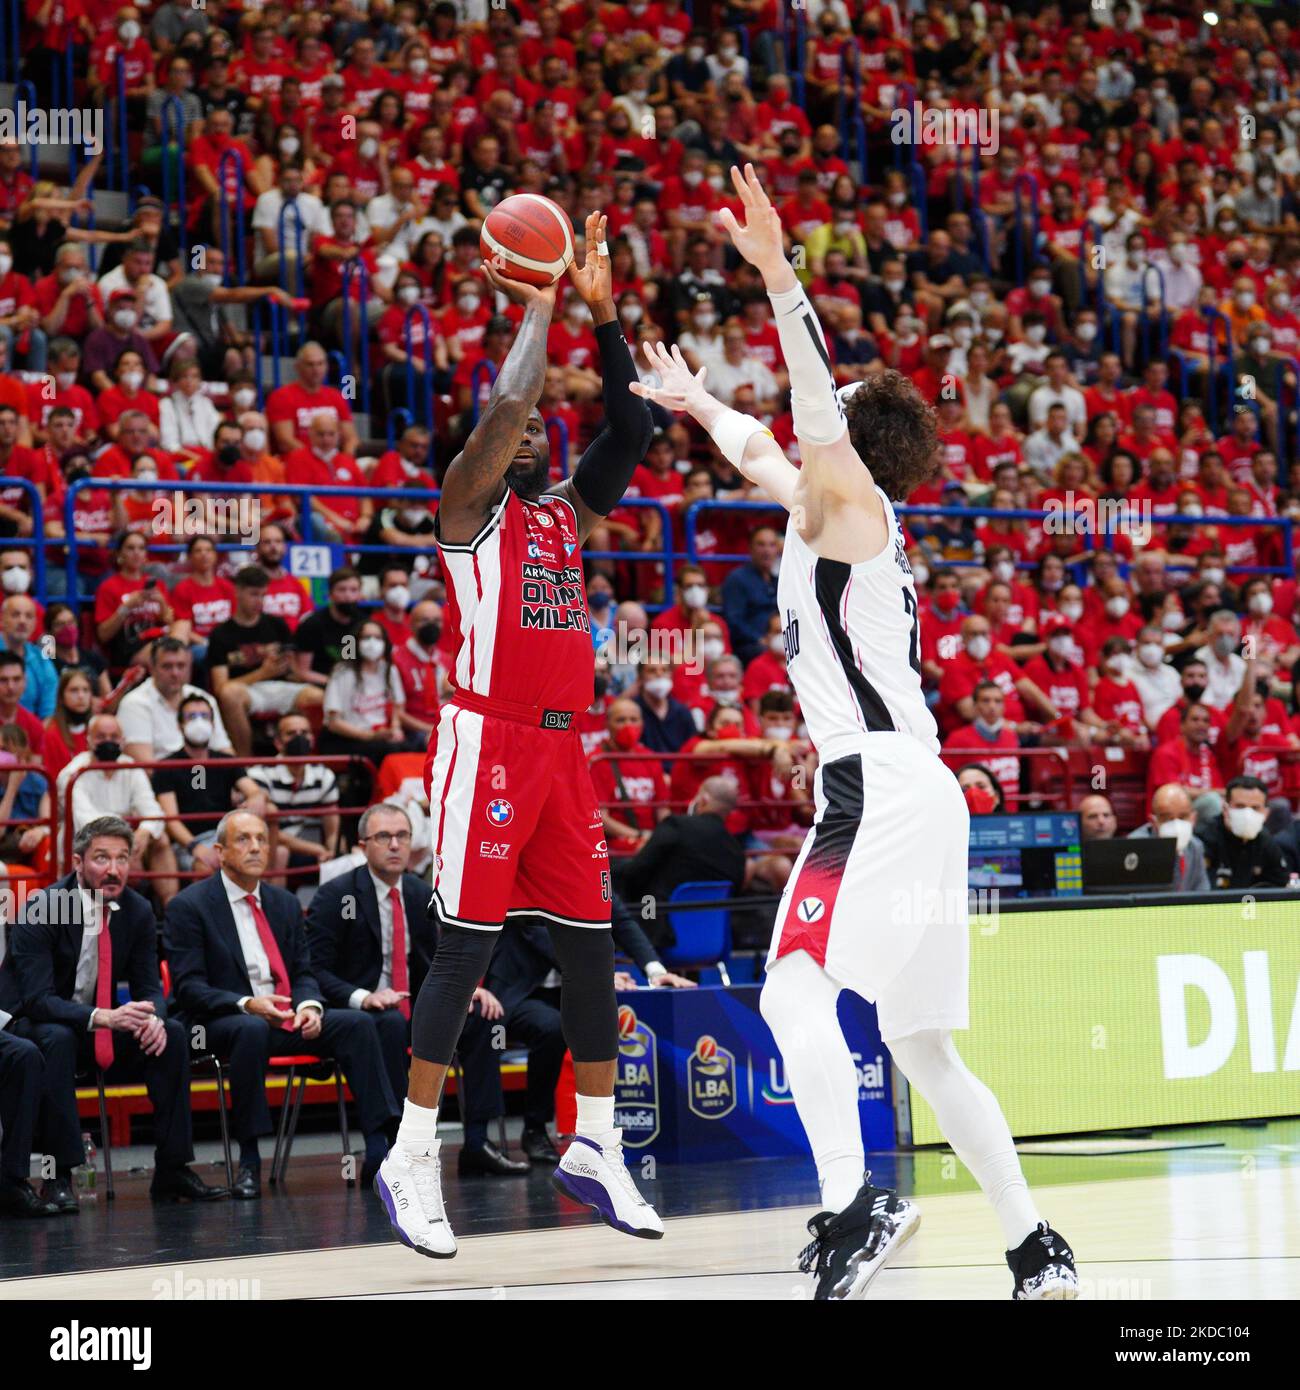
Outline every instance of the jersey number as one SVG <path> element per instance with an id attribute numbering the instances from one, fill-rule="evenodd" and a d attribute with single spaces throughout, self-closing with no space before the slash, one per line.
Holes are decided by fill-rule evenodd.
<path id="1" fill-rule="evenodd" d="M 905 587 L 901 590 L 905 608 L 912 621 L 912 628 L 909 646 L 909 661 L 912 668 L 917 674 L 921 674 L 921 668 L 919 648 L 919 623 L 916 599 L 911 589 Z"/>

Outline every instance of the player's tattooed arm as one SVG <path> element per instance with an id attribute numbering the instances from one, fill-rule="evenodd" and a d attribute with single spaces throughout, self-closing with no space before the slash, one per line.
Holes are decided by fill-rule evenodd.
<path id="1" fill-rule="evenodd" d="M 558 286 L 536 287 L 504 278 L 486 261 L 481 269 L 491 285 L 524 307 L 524 316 L 515 339 L 500 370 L 490 398 L 461 453 L 451 463 L 443 480 L 438 515 L 439 537 L 447 543 L 464 545 L 473 541 L 502 494 L 505 476 L 521 444 L 530 417 L 541 395 L 547 362 L 546 343 Z"/>
<path id="2" fill-rule="evenodd" d="M 710 434 L 731 410 L 705 389 L 706 367 L 693 374 L 677 346 L 670 350 L 661 343 L 646 343 L 642 346 L 648 364 L 658 375 L 662 385 L 653 388 L 636 380 L 629 388 L 634 394 L 653 401 L 671 411 L 689 413 Z M 794 507 L 794 494 L 799 475 L 770 432 L 765 429 L 751 434 L 745 444 L 744 454 L 736 465 L 743 475 L 789 511 Z"/>

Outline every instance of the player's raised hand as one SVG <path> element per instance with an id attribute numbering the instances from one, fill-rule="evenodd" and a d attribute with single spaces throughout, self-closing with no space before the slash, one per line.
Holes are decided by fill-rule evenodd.
<path id="1" fill-rule="evenodd" d="M 751 163 L 746 163 L 743 173 L 734 165 L 731 170 L 732 183 L 742 203 L 745 220 L 743 226 L 729 208 L 722 208 L 717 215 L 739 253 L 766 276 L 788 264 L 785 259 L 783 234 L 779 215 L 760 183 Z"/>
<path id="2" fill-rule="evenodd" d="M 568 268 L 568 275 L 583 300 L 589 305 L 612 301 L 612 264 L 606 239 L 607 217 L 599 212 L 592 212 L 586 217 L 584 233 L 584 263 L 580 267 L 575 259 Z"/>
<path id="3" fill-rule="evenodd" d="M 503 276 L 489 260 L 484 260 L 481 268 L 485 278 L 492 287 L 527 309 L 534 306 L 543 306 L 550 310 L 554 308 L 558 290 L 558 281 L 548 286 L 536 286 Z"/>
<path id="4" fill-rule="evenodd" d="M 629 389 L 635 394 L 673 411 L 690 411 L 693 404 L 708 396 L 704 386 L 707 368 L 702 366 L 697 373 L 692 373 L 676 344 L 670 351 L 663 343 L 645 342 L 642 347 L 648 366 L 660 376 L 661 386 L 653 387 L 638 381 L 630 382 Z"/>

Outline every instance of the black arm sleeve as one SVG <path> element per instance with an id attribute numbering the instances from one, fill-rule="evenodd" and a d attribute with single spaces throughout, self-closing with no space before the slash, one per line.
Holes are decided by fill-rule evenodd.
<path id="1" fill-rule="evenodd" d="M 596 326 L 595 333 L 601 356 L 605 426 L 584 452 L 574 472 L 572 483 L 580 499 L 597 515 L 607 516 L 622 499 L 635 469 L 648 452 L 654 425 L 647 403 L 628 389 L 637 376 L 630 352 L 616 320 Z"/>

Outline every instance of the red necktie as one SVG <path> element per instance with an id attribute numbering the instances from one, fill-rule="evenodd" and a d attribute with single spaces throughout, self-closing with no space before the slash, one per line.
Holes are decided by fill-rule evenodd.
<path id="1" fill-rule="evenodd" d="M 269 922 L 256 896 L 249 894 L 244 898 L 251 910 L 260 941 L 267 956 L 272 975 L 273 990 L 276 994 L 291 998 L 290 982 L 281 953 L 273 935 Z M 281 1026 L 288 1031 L 294 1031 L 293 1019 L 283 1021 Z"/>
<path id="2" fill-rule="evenodd" d="M 402 993 L 409 993 L 409 970 L 407 954 L 406 928 L 403 903 L 400 887 L 396 886 L 390 889 L 393 917 L 391 974 L 393 990 Z M 411 1013 L 410 998 L 401 1001 L 399 1008 L 404 1018 L 410 1019 Z"/>
<path id="3" fill-rule="evenodd" d="M 113 981 L 111 936 L 108 923 L 108 914 L 106 910 L 98 932 L 97 954 L 96 1009 L 106 1013 L 112 1010 Z M 111 1027 L 101 1026 L 94 1030 L 94 1053 L 97 1066 L 105 1071 L 112 1065 L 114 1058 L 114 1044 Z"/>

